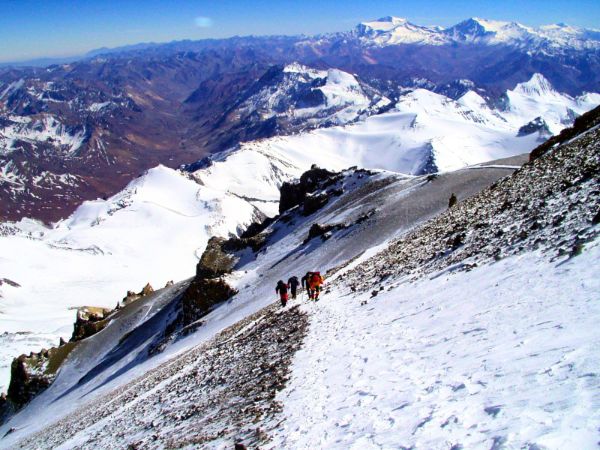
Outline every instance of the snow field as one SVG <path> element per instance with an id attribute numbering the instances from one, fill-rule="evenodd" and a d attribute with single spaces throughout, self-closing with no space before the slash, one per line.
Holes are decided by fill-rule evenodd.
<path id="1" fill-rule="evenodd" d="M 337 286 L 318 303 L 304 306 L 311 316 L 308 335 L 294 362 L 292 380 L 278 398 L 284 405 L 282 416 L 286 419 L 273 433 L 274 439 L 269 448 L 387 449 L 398 448 L 446 449 L 471 448 L 596 448 L 598 427 L 600 423 L 600 357 L 597 352 L 600 339 L 597 323 L 600 316 L 600 280 L 594 275 L 600 259 L 600 244 L 597 240 L 580 256 L 561 263 L 549 262 L 539 254 L 526 254 L 472 270 L 404 284 L 399 280 L 388 281 L 376 297 L 370 298 L 369 292 L 356 295 L 348 292 L 343 286 Z"/>

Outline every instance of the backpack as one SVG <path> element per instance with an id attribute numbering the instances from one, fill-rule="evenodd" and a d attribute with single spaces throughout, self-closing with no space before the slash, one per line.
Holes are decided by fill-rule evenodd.
<path id="1" fill-rule="evenodd" d="M 321 279 L 320 272 L 313 272 L 312 274 L 311 272 L 311 277 L 310 279 L 312 283 L 317 283 L 321 282 Z"/>

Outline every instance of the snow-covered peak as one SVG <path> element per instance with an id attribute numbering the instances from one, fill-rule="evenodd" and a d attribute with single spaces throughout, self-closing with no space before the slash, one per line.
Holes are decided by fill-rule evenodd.
<path id="1" fill-rule="evenodd" d="M 386 17 L 376 21 L 368 22 L 364 22 L 358 25 L 357 30 L 358 36 L 365 41 L 380 45 L 392 45 L 404 43 L 433 44 L 439 44 L 443 42 L 438 28 L 427 27 L 416 25 L 403 18 L 393 17 Z"/>
<path id="2" fill-rule="evenodd" d="M 459 104 L 473 109 L 480 108 L 487 108 L 487 104 L 484 98 L 474 91 L 470 90 L 467 92 L 457 100 Z"/>
<path id="3" fill-rule="evenodd" d="M 589 94 L 574 98 L 568 95 L 556 91 L 551 84 L 543 75 L 536 73 L 526 82 L 520 83 L 512 90 L 508 90 L 505 95 L 507 102 L 507 112 L 506 117 L 516 125 L 516 121 L 520 121 L 520 126 L 526 125 L 531 121 L 539 117 L 543 118 L 551 134 L 557 134 L 568 124 L 572 123 L 575 117 L 596 106 L 600 96 L 596 94 Z"/>
<path id="4" fill-rule="evenodd" d="M 445 33 L 451 40 L 456 41 L 470 43 L 485 43 L 489 44 L 510 43 L 526 41 L 533 30 L 515 22 L 507 22 L 483 19 L 475 17 L 462 22 L 448 29 Z"/>
<path id="5" fill-rule="evenodd" d="M 391 102 L 376 90 L 360 82 L 355 75 L 336 69 L 320 70 L 295 62 L 282 67 L 274 66 L 265 74 L 231 112 L 235 117 L 244 116 L 252 118 L 258 115 L 261 121 L 276 120 L 281 130 L 289 131 L 348 123 L 356 120 L 364 115 L 368 115 Z"/>
<path id="6" fill-rule="evenodd" d="M 554 97 L 559 95 L 552 85 L 541 73 L 536 73 L 532 75 L 530 80 L 526 82 L 517 84 L 513 92 L 528 96 L 535 96 L 540 97 L 545 96 Z"/>
<path id="7" fill-rule="evenodd" d="M 284 66 L 283 71 L 285 73 L 292 73 L 296 74 L 305 75 L 311 78 L 324 78 L 327 76 L 327 72 L 325 71 L 314 69 L 299 63 L 300 62 L 294 62 Z"/>
<path id="8" fill-rule="evenodd" d="M 407 19 L 393 16 L 387 16 L 374 21 L 360 23 L 366 28 L 374 31 L 389 31 L 400 25 L 405 25 L 409 23 Z"/>

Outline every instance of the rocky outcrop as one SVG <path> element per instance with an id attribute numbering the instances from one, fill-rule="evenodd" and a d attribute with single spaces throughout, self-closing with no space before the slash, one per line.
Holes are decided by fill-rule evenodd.
<path id="1" fill-rule="evenodd" d="M 0 286 L 3 286 L 1 285 L 6 284 L 13 287 L 22 287 L 18 283 L 7 278 L 0 278 Z"/>
<path id="2" fill-rule="evenodd" d="M 312 214 L 320 209 L 328 203 L 330 196 L 326 193 L 314 194 L 316 195 L 308 194 L 305 198 L 303 204 L 303 215 L 307 216 Z"/>
<path id="3" fill-rule="evenodd" d="M 225 239 L 217 237 L 212 237 L 209 241 L 206 248 L 201 257 L 196 268 L 196 278 L 216 278 L 231 272 L 235 263 L 235 258 L 223 249 L 223 245 L 226 241 Z"/>
<path id="4" fill-rule="evenodd" d="M 294 207 L 304 203 L 309 193 L 313 193 L 317 188 L 324 189 L 340 180 L 343 175 L 326 170 L 313 165 L 310 170 L 304 173 L 298 181 L 290 182 L 284 182 L 280 189 L 280 197 L 279 212 L 282 213 Z M 311 198 L 308 210 L 316 211 L 315 206 L 319 205 L 318 209 L 328 202 L 322 198 L 317 199 Z M 305 215 L 311 214 L 310 213 L 305 211 Z"/>
<path id="5" fill-rule="evenodd" d="M 532 134 L 538 132 L 541 137 L 548 137 L 552 135 L 552 134 L 545 120 L 541 117 L 537 117 L 525 125 L 521 127 L 518 131 L 518 136 L 524 136 Z"/>
<path id="6" fill-rule="evenodd" d="M 11 378 L 7 393 L 0 400 L 0 423 L 1 423 L 28 403 L 52 384 L 60 367 L 65 359 L 82 340 L 91 336 L 104 329 L 117 309 L 113 310 L 105 308 L 85 306 L 77 309 L 76 319 L 72 336 L 68 343 L 61 337 L 58 346 L 48 349 L 43 349 L 37 353 L 32 352 L 28 355 L 23 354 L 13 360 L 11 367 Z"/>
<path id="7" fill-rule="evenodd" d="M 11 367 L 11 379 L 7 393 L 0 398 L 0 423 L 13 413 L 17 411 L 32 400 L 37 395 L 46 389 L 53 382 L 58 370 L 65 359 L 72 351 L 76 347 L 77 343 L 73 342 L 65 343 L 62 340 L 59 347 L 55 347 L 48 350 L 44 349 L 37 353 L 23 354 L 13 360 Z"/>
<path id="8" fill-rule="evenodd" d="M 84 306 L 77 309 L 77 313 L 76 320 L 74 324 L 74 330 L 71 338 L 71 342 L 80 341 L 101 331 L 109 323 L 109 318 L 115 310 L 105 308 Z"/>
<path id="9" fill-rule="evenodd" d="M 237 259 L 226 249 L 228 241 L 222 238 L 214 237 L 209 240 L 205 250 L 197 265 L 196 276 L 182 296 L 182 308 L 181 319 L 184 327 L 196 321 L 207 313 L 217 304 L 227 300 L 238 292 L 228 284 L 223 277 L 232 271 Z"/>
<path id="10" fill-rule="evenodd" d="M 333 232 L 338 230 L 345 229 L 347 226 L 344 224 L 327 224 L 323 225 L 316 223 L 314 223 L 309 230 L 308 236 L 304 242 L 305 244 L 312 239 L 316 237 L 320 237 L 324 241 L 330 238 Z"/>
<path id="11" fill-rule="evenodd" d="M 245 239 L 254 237 L 261 233 L 278 218 L 276 217 L 268 217 L 261 222 L 254 222 L 250 225 L 248 227 L 240 236 L 240 238 Z"/>
<path id="12" fill-rule="evenodd" d="M 193 281 L 183 295 L 182 310 L 184 327 L 189 325 L 208 313 L 215 305 L 227 300 L 237 293 L 237 289 L 232 288 L 222 277 L 207 279 L 201 278 Z"/>
<path id="13" fill-rule="evenodd" d="M 142 289 L 141 291 L 137 293 L 133 291 L 127 291 L 127 295 L 123 298 L 122 303 L 124 306 L 134 301 L 151 294 L 154 290 L 150 283 L 147 283 Z"/>

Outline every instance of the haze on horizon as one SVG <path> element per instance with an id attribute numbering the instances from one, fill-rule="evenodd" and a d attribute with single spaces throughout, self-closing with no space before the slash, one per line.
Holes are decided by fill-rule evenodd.
<path id="1" fill-rule="evenodd" d="M 570 1 L 556 0 L 551 5 L 541 0 L 520 1 L 507 0 L 497 4 L 483 0 L 475 1 L 431 0 L 398 2 L 387 0 L 365 2 L 360 0 L 328 1 L 307 0 L 301 3 L 293 1 L 259 0 L 248 2 L 242 0 L 200 1 L 172 2 L 164 0 L 125 0 L 120 2 L 91 0 L 72 2 L 65 0 L 25 0 L 19 1 L 1 0 L 3 13 L 0 19 L 0 63 L 24 61 L 41 58 L 58 58 L 82 55 L 93 49 L 135 44 L 145 42 L 166 42 L 185 39 L 225 38 L 237 35 L 310 34 L 350 30 L 358 23 L 390 15 L 404 17 L 417 24 L 449 26 L 471 17 L 520 22 L 532 26 L 561 22 L 584 28 L 598 28 L 600 24 L 600 2 L 589 0 Z"/>

